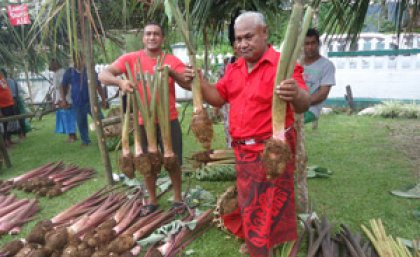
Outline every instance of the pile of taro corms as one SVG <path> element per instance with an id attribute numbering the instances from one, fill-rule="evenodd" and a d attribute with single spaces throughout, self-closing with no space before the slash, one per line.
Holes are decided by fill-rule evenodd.
<path id="1" fill-rule="evenodd" d="M 65 166 L 62 161 L 55 163 L 49 163 L 25 173 L 22 175 L 11 180 L 13 188 L 27 192 L 31 192 L 36 194 L 39 196 L 44 196 L 53 197 L 61 194 L 81 184 L 92 177 L 95 173 L 94 169 L 84 168 L 80 168 L 74 165 Z"/>
<path id="2" fill-rule="evenodd" d="M 149 256 L 152 251 L 155 256 L 174 256 L 182 250 L 189 243 L 208 227 L 212 219 L 210 210 L 195 218 L 194 211 L 187 209 L 181 215 L 179 209 L 173 209 L 165 212 L 160 210 L 147 214 L 147 208 L 143 208 L 144 194 L 142 188 L 130 189 L 120 187 L 106 187 L 62 212 L 51 219 L 38 222 L 29 234 L 24 239 L 14 240 L 7 243 L 0 249 L 0 257 L 13 256 L 50 257 L 71 257 L 128 256 L 138 256 L 141 251 Z M 184 228 L 179 230 L 176 236 L 172 234 L 170 240 L 155 243 L 146 249 L 140 246 L 137 241 L 147 236 L 160 227 L 173 221 L 176 216 L 182 216 L 180 220 L 188 220 L 197 219 L 197 224 L 193 230 Z"/>

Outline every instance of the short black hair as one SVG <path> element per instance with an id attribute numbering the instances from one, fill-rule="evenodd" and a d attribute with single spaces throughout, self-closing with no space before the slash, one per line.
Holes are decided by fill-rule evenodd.
<path id="1" fill-rule="evenodd" d="M 316 38 L 318 43 L 320 43 L 320 36 L 318 30 L 314 28 L 309 28 L 306 34 L 306 37 L 314 37 Z"/>
<path id="2" fill-rule="evenodd" d="M 0 72 L 4 75 L 5 79 L 6 77 L 7 79 L 8 75 L 5 69 L 4 68 L 0 68 Z"/>
<path id="3" fill-rule="evenodd" d="M 144 27 L 145 28 L 148 26 L 154 25 L 152 26 L 158 26 L 160 29 L 163 37 L 164 35 L 165 37 L 165 33 L 163 27 L 160 23 L 153 21 L 146 23 Z"/>

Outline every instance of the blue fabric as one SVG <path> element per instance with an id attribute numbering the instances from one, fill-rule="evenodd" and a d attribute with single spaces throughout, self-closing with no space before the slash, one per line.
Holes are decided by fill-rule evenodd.
<path id="1" fill-rule="evenodd" d="M 67 134 L 76 134 L 76 118 L 75 111 L 72 107 L 67 109 L 58 109 L 56 112 L 56 126 L 55 133 Z"/>
<path id="2" fill-rule="evenodd" d="M 74 68 L 68 68 L 63 76 L 62 85 L 65 87 L 71 86 L 71 91 L 72 105 L 83 106 L 87 103 L 89 103 L 89 99 L 88 82 L 86 68 L 82 74 Z M 100 83 L 98 80 L 97 74 L 95 73 L 97 84 L 100 85 Z"/>
<path id="3" fill-rule="evenodd" d="M 90 103 L 86 103 L 82 105 L 73 105 L 73 107 L 75 111 L 76 116 L 76 120 L 78 128 L 82 142 L 82 144 L 90 144 L 89 134 L 88 129 L 88 114 L 91 114 L 90 109 Z"/>

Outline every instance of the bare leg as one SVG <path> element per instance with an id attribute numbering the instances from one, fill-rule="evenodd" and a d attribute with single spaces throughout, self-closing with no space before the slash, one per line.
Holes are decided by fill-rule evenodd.
<path id="1" fill-rule="evenodd" d="M 149 204 L 157 205 L 158 203 L 156 195 L 156 185 L 157 177 L 155 174 L 151 174 L 148 176 L 143 178 L 147 189 L 149 193 Z"/>
<path id="2" fill-rule="evenodd" d="M 181 174 L 181 169 L 179 169 L 179 170 L 171 172 L 169 172 L 169 174 L 172 184 L 174 192 L 174 202 L 181 202 L 182 200 L 182 196 L 181 187 L 182 183 Z"/>

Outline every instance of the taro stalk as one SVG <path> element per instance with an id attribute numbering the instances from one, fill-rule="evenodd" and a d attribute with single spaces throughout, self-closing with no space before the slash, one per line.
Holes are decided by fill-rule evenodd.
<path id="1" fill-rule="evenodd" d="M 198 76 L 195 76 L 192 82 L 193 106 L 193 115 L 191 123 L 191 128 L 195 136 L 205 149 L 210 149 L 213 136 L 213 129 L 212 122 L 203 106 L 203 98 L 200 83 Z M 179 6 L 174 4 L 172 0 L 165 0 L 165 11 L 170 21 L 173 15 L 175 21 L 183 37 L 189 53 L 189 62 L 197 75 L 196 58 L 196 46 L 191 36 L 190 38 L 191 25 L 189 21 L 189 0 L 185 0 L 186 19 L 183 19 Z"/>
<path id="2" fill-rule="evenodd" d="M 140 97 L 139 90 L 134 90 L 137 105 L 140 111 L 141 116 L 142 116 L 148 144 L 147 153 L 140 155 L 145 164 L 139 163 L 140 164 L 138 168 L 141 174 L 146 177 L 149 177 L 160 172 L 162 160 L 161 154 L 158 150 L 156 130 L 156 110 L 157 78 L 157 71 L 153 79 L 148 72 L 144 73 L 142 71 L 140 61 L 137 62 L 141 81 L 141 85 L 143 94 Z M 132 73 L 128 72 L 130 80 L 137 85 Z M 128 63 L 126 63 L 127 71 L 130 71 Z M 161 58 L 159 58 L 157 64 L 159 67 Z M 149 87 L 151 96 L 149 101 L 149 93 L 148 89 Z M 137 65 L 133 68 L 137 69 Z"/>
<path id="3" fill-rule="evenodd" d="M 158 108 L 158 115 L 163 144 L 164 152 L 164 166 L 169 174 L 181 174 L 180 165 L 178 159 L 173 150 L 171 132 L 171 127 L 169 109 L 169 99 L 168 70 L 168 66 L 164 66 L 162 73 L 161 82 L 158 89 L 159 94 L 158 97 L 159 101 Z"/>
<path id="4" fill-rule="evenodd" d="M 292 76 L 296 62 L 302 46 L 304 37 L 309 26 L 311 16 L 311 10 L 309 10 L 305 16 L 305 21 L 298 40 L 299 31 L 301 24 L 303 9 L 303 5 L 300 3 L 296 3 L 293 7 L 292 14 L 288 26 L 282 50 L 280 61 L 278 64 L 274 88 L 272 110 L 272 121 L 273 137 L 267 141 L 264 150 L 263 161 L 267 171 L 267 178 L 272 179 L 276 178 L 284 172 L 287 162 L 292 158 L 292 154 L 288 144 L 287 145 L 285 134 L 286 132 L 285 123 L 287 103 L 279 98 L 275 92 L 275 87 L 282 81 Z"/>
<path id="5" fill-rule="evenodd" d="M 130 94 L 127 94 L 127 102 L 122 129 L 122 136 L 121 140 L 122 146 L 122 153 L 119 160 L 120 169 L 125 175 L 131 179 L 135 177 L 134 172 L 133 161 L 133 157 L 130 150 L 129 140 L 130 118 L 131 99 Z"/>
<path id="6" fill-rule="evenodd" d="M 140 110 L 143 110 L 144 110 L 144 107 L 140 108 L 139 107 L 141 104 L 143 107 L 143 103 L 140 101 L 140 97 L 137 88 L 138 82 L 136 72 L 138 70 L 141 83 L 145 83 L 144 74 L 141 67 L 139 58 L 134 66 L 134 71 L 135 71 L 134 75 L 130 72 L 129 73 L 129 79 L 133 82 L 136 87 L 134 94 L 132 94 L 133 116 L 134 138 L 134 152 L 135 152 L 133 160 L 134 166 L 137 172 L 141 174 L 150 174 L 151 168 L 151 164 L 147 154 L 143 153 L 143 150 L 141 144 L 142 139 L 141 138 L 141 133 L 139 121 Z M 129 71 L 130 71 L 129 66 L 126 62 L 127 73 Z M 142 111 L 141 115 L 143 116 L 143 111 Z M 146 172 L 149 171 L 149 173 Z"/>

